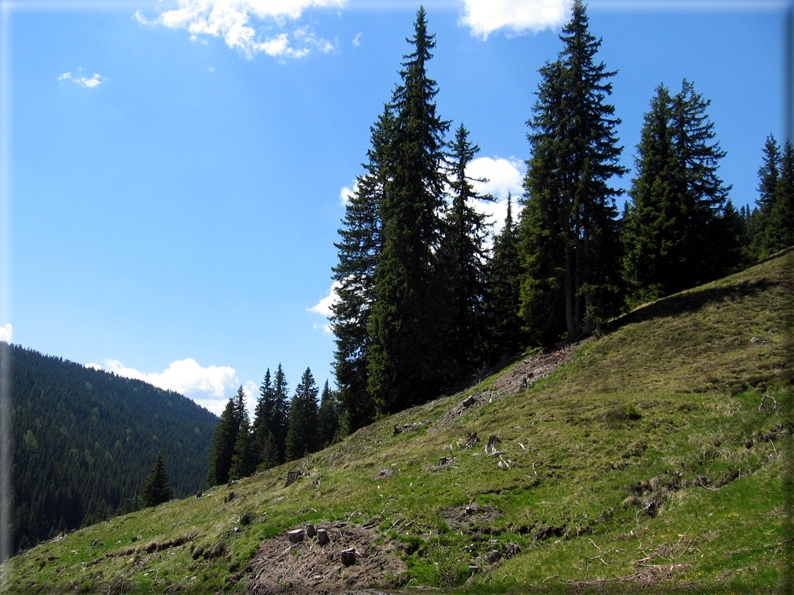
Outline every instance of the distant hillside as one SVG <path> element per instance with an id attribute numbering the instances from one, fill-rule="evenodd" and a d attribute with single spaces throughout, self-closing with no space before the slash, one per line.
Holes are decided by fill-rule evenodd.
<path id="1" fill-rule="evenodd" d="M 159 389 L 141 381 L 129 379 L 11 345 L 13 428 L 12 449 L 14 547 L 28 547 L 60 533 L 139 508 L 142 485 L 159 452 L 163 454 L 169 479 L 177 497 L 183 497 L 204 487 L 211 437 L 218 420 L 213 414 L 180 394 Z"/>
<path id="2" fill-rule="evenodd" d="M 97 524 L 20 554 L 0 570 L 0 583 L 11 593 L 59 592 L 144 593 L 154 592 L 345 593 L 426 586 L 476 593 L 640 593 L 791 592 L 793 545 L 789 508 L 792 503 L 791 333 L 794 328 L 792 272 L 794 252 L 788 251 L 734 276 L 651 303 L 614 322 L 611 333 L 554 352 L 525 354 L 507 368 L 457 394 L 384 418 L 325 450 L 229 485 Z M 292 544 L 285 533 L 309 524 L 326 530 L 330 542 L 324 545 L 314 536 Z M 354 547 L 354 564 L 342 564 L 342 550 Z"/>

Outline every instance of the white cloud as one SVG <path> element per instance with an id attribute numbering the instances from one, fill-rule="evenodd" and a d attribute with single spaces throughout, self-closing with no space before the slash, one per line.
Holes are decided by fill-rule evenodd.
<path id="1" fill-rule="evenodd" d="M 203 36 L 222 38 L 229 47 L 239 51 L 249 58 L 259 53 L 280 58 L 302 58 L 314 51 L 329 52 L 334 48 L 329 41 L 319 38 L 307 27 L 290 27 L 310 8 L 341 8 L 348 4 L 346 0 L 178 0 L 178 8 L 161 12 L 157 17 L 151 20 L 136 11 L 134 18 L 140 23 L 146 25 L 156 24 L 175 29 L 185 29 L 193 40 Z"/>
<path id="2" fill-rule="evenodd" d="M 513 195 L 513 216 L 515 220 L 520 209 L 518 198 L 523 194 L 523 182 L 525 167 L 524 162 L 514 157 L 508 159 L 496 157 L 482 157 L 472 160 L 467 169 L 467 176 L 476 179 L 485 179 L 485 182 L 474 182 L 474 188 L 480 194 L 490 194 L 497 200 L 493 202 L 478 201 L 475 206 L 477 211 L 487 215 L 492 223 L 494 233 L 499 233 L 503 227 L 507 211 L 507 198 L 509 193 Z"/>
<path id="3" fill-rule="evenodd" d="M 572 0 L 464 0 L 465 11 L 460 21 L 464 25 L 470 27 L 472 34 L 486 39 L 492 33 L 503 29 L 512 33 L 521 34 L 529 31 L 537 33 L 547 28 L 558 28 L 569 20 Z"/>
<path id="4" fill-rule="evenodd" d="M 240 384 L 235 368 L 225 366 L 213 366 L 203 367 L 191 358 L 172 362 L 164 372 L 145 373 L 126 366 L 120 361 L 111 359 L 105 360 L 104 365 L 93 363 L 87 364 L 86 367 L 115 373 L 120 376 L 141 380 L 163 389 L 177 392 L 190 398 L 200 405 L 218 415 L 223 411 L 229 396 L 235 393 Z"/>
<path id="5" fill-rule="evenodd" d="M 355 193 L 358 182 L 355 182 L 352 188 L 348 186 L 343 186 L 340 191 L 339 195 L 340 199 L 340 206 L 346 206 L 350 202 L 351 198 Z"/>
<path id="6" fill-rule="evenodd" d="M 13 338 L 13 328 L 10 323 L 6 323 L 4 326 L 0 326 L 0 340 L 7 343 L 11 343 Z"/>
<path id="7" fill-rule="evenodd" d="M 481 157 L 471 161 L 466 172 L 469 177 L 476 179 L 485 179 L 486 182 L 476 182 L 474 186 L 476 191 L 481 194 L 490 194 L 499 200 L 506 199 L 509 192 L 515 196 L 520 195 L 523 190 L 523 182 L 525 166 L 524 162 L 514 157 L 508 159 L 496 157 Z"/>
<path id="8" fill-rule="evenodd" d="M 351 44 L 355 47 L 360 47 L 363 34 L 360 31 L 353 39 Z"/>
<path id="9" fill-rule="evenodd" d="M 337 290 L 340 285 L 339 281 L 334 281 L 331 286 L 327 295 L 323 298 L 315 305 L 307 309 L 309 311 L 320 315 L 330 319 L 332 313 L 331 307 L 340 299 L 337 293 Z M 331 329 L 330 324 L 325 324 L 320 327 L 320 325 L 315 325 L 315 328 L 322 328 L 324 332 L 331 333 Z"/>
<path id="10" fill-rule="evenodd" d="M 242 385 L 248 401 L 249 408 L 255 403 L 259 395 L 259 386 L 252 381 L 248 381 Z"/>
<path id="11" fill-rule="evenodd" d="M 92 89 L 98 87 L 102 82 L 103 77 L 97 73 L 94 73 L 92 77 L 74 76 L 73 77 L 72 72 L 66 72 L 58 77 L 58 81 L 70 80 L 74 83 L 85 88 L 89 88 Z"/>

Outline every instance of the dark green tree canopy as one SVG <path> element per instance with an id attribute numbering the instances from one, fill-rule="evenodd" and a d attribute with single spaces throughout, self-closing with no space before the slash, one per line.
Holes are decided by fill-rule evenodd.
<path id="1" fill-rule="evenodd" d="M 611 185 L 612 178 L 626 172 L 618 162 L 622 149 L 617 142 L 615 128 L 621 121 L 614 116 L 614 107 L 606 101 L 611 93 L 610 78 L 615 75 L 595 58 L 602 41 L 591 35 L 584 4 L 575 0 L 571 19 L 564 27 L 560 38 L 564 45 L 557 60 L 540 69 L 541 79 L 528 136 L 532 151 L 525 181 L 526 194 L 521 224 L 522 250 L 527 271 L 522 286 L 522 312 L 535 340 L 547 344 L 565 333 L 572 339 L 589 332 L 617 310 L 620 296 L 620 249 L 615 198 L 622 192 Z"/>
<path id="2" fill-rule="evenodd" d="M 756 220 L 753 240 L 756 250 L 756 256 L 764 257 L 794 244 L 794 152 L 791 141 L 787 140 L 781 153 L 777 140 L 771 135 L 767 138 L 764 148 L 763 164 L 758 172 L 759 178 Z"/>
<path id="3" fill-rule="evenodd" d="M 480 148 L 469 140 L 469 131 L 461 124 L 456 130 L 454 139 L 450 147 L 450 159 L 448 176 L 451 202 L 448 207 L 444 221 L 444 234 L 438 253 L 438 279 L 440 286 L 436 296 L 445 303 L 442 342 L 439 346 L 444 355 L 443 367 L 437 373 L 448 378 L 443 384 L 451 384 L 469 375 L 482 366 L 485 356 L 483 352 L 484 326 L 483 302 L 485 291 L 485 265 L 487 256 L 484 242 L 487 236 L 486 217 L 475 209 L 476 202 L 489 202 L 495 200 L 489 195 L 481 195 L 476 192 L 473 183 L 485 180 L 474 180 L 466 172 Z"/>
<path id="4" fill-rule="evenodd" d="M 229 474 L 229 479 L 234 480 L 250 476 L 256 470 L 258 463 L 258 453 L 254 439 L 248 414 L 244 401 L 244 393 L 243 388 L 241 385 L 238 390 L 237 396 L 240 406 L 238 413 L 239 422 L 232 463 Z"/>
<path id="5" fill-rule="evenodd" d="M 318 406 L 317 401 L 318 389 L 310 369 L 307 368 L 301 378 L 291 402 L 289 416 L 289 425 L 285 443 L 286 460 L 291 461 L 302 457 L 319 449 L 318 438 Z"/>
<path id="6" fill-rule="evenodd" d="M 142 497 L 144 505 L 148 507 L 152 507 L 167 502 L 173 498 L 173 491 L 169 483 L 162 454 L 158 453 L 156 461 L 149 474 L 145 482 L 142 492 Z"/>
<path id="7" fill-rule="evenodd" d="M 240 424 L 240 396 L 238 391 L 237 399 L 230 397 L 224 410 L 220 417 L 219 423 L 213 435 L 209 461 L 209 467 L 207 479 L 209 486 L 221 485 L 228 482 L 233 460 Z"/>
<path id="8" fill-rule="evenodd" d="M 716 142 L 714 128 L 706 113 L 709 102 L 694 90 L 694 84 L 684 79 L 680 92 L 672 97 L 664 85 L 659 86 L 646 116 L 636 159 L 637 173 L 630 192 L 631 199 L 624 221 L 623 241 L 626 253 L 624 264 L 627 279 L 632 289 L 632 301 L 641 301 L 678 291 L 715 278 L 734 267 L 741 257 L 739 219 L 726 197 L 730 188 L 724 185 L 717 173 L 719 161 L 726 155 Z"/>
<path id="9" fill-rule="evenodd" d="M 419 8 L 414 26 L 414 37 L 408 40 L 415 50 L 406 56 L 400 74 L 402 81 L 396 88 L 390 105 L 393 116 L 380 210 L 382 242 L 374 278 L 374 298 L 368 329 L 371 339 L 368 364 L 368 389 L 380 413 L 389 413 L 431 398 L 439 388 L 439 378 L 434 374 L 439 362 L 439 302 L 437 298 L 436 255 L 442 235 L 442 224 L 439 214 L 443 208 L 446 177 L 443 171 L 445 160 L 443 138 L 450 125 L 438 117 L 434 100 L 437 93 L 436 83 L 428 77 L 426 68 L 435 44 L 434 37 L 428 33 L 424 8 Z"/>
<path id="10" fill-rule="evenodd" d="M 504 228 L 495 238 L 491 257 L 487 264 L 484 309 L 486 324 L 486 343 L 489 356 L 487 363 L 492 364 L 504 357 L 518 353 L 525 345 L 526 337 L 523 331 L 523 323 L 519 314 L 521 290 L 521 277 L 523 273 L 519 252 L 519 238 L 512 214 L 512 196 L 508 195 L 507 202 L 507 210 Z"/>

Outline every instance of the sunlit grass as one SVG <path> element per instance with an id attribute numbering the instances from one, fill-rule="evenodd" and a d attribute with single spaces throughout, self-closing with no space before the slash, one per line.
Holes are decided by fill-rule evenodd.
<path id="1" fill-rule="evenodd" d="M 398 414 L 366 428 L 325 451 L 193 498 L 172 502 L 92 526 L 21 554 L 5 567 L 10 593 L 57 592 L 207 592 L 244 590 L 259 543 L 307 522 L 344 521 L 365 526 L 400 546 L 409 571 L 409 586 L 430 585 L 474 592 L 667 591 L 772 591 L 785 579 L 787 552 L 784 533 L 784 473 L 790 460 L 792 422 L 788 361 L 792 322 L 791 253 L 716 283 L 647 305 L 613 323 L 612 332 L 582 347 L 571 362 L 517 395 L 499 392 L 454 417 L 446 415 L 468 395 L 483 395 L 497 385 L 498 374 L 459 394 Z M 286 472 L 295 467 L 307 474 L 296 483 L 285 487 Z M 497 454 L 484 448 L 492 436 Z"/>

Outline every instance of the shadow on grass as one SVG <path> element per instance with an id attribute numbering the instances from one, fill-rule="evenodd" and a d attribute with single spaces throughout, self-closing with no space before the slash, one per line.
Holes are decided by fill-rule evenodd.
<path id="1" fill-rule="evenodd" d="M 744 281 L 736 284 L 702 289 L 697 288 L 656 300 L 616 319 L 610 323 L 609 330 L 613 331 L 629 324 L 636 323 L 688 313 L 697 312 L 707 305 L 740 299 L 760 294 L 780 285 L 780 282 L 763 279 L 754 282 Z"/>

